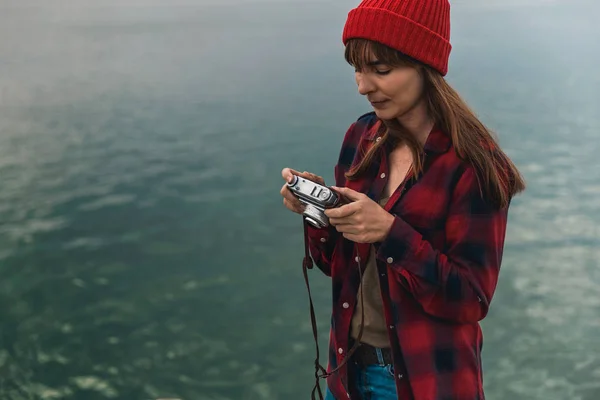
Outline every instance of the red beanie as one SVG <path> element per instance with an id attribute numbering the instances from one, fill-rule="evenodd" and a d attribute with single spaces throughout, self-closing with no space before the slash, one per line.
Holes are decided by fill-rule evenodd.
<path id="1" fill-rule="evenodd" d="M 363 0 L 358 7 L 350 11 L 345 25 L 342 38 L 344 46 L 350 38 L 360 38 L 372 40 L 386 45 L 438 70 L 444 77 L 448 72 L 448 61 L 451 49 L 450 38 L 450 5 L 448 0 Z"/>

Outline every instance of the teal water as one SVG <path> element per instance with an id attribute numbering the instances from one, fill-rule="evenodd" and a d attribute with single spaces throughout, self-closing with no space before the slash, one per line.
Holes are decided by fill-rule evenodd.
<path id="1" fill-rule="evenodd" d="M 300 219 L 282 208 L 280 170 L 285 166 L 316 172 L 332 182 L 332 167 L 347 125 L 370 108 L 356 92 L 352 69 L 343 62 L 340 36 L 346 13 L 354 4 L 343 1 L 126 1 L 45 2 L 0 2 L 0 399 L 128 399 L 242 400 L 310 398 L 314 352 L 306 292 L 301 273 L 302 241 Z M 530 189 L 513 204 L 501 277 L 489 316 L 483 323 L 485 382 L 488 399 L 594 400 L 600 397 L 600 199 L 600 94 L 599 5 L 591 1 L 463 1 L 453 2 L 453 45 L 449 79 L 493 130 L 527 178 Z M 323 348 L 327 342 L 330 290 L 326 277 L 311 273 Z"/>

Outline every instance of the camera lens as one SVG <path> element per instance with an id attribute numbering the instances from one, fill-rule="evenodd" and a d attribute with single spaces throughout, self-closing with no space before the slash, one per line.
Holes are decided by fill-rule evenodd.
<path id="1" fill-rule="evenodd" d="M 317 228 L 328 227 L 329 223 L 327 216 L 320 210 L 316 207 L 310 204 L 307 204 L 303 213 L 306 220 L 312 225 Z"/>

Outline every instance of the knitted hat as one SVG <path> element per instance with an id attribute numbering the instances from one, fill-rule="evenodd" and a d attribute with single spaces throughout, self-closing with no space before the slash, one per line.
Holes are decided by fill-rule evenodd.
<path id="1" fill-rule="evenodd" d="M 342 40 L 345 46 L 350 38 L 362 38 L 375 41 L 397 50 L 438 70 L 444 77 L 447 73 L 449 56 L 451 51 L 450 36 L 450 5 L 448 0 L 363 0 L 358 7 L 350 11 L 344 28 Z"/>

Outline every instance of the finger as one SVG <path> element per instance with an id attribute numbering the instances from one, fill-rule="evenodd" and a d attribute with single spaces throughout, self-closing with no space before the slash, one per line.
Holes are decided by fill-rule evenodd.
<path id="1" fill-rule="evenodd" d="M 338 225 L 351 225 L 355 224 L 351 216 L 350 217 L 336 218 L 337 217 L 329 218 L 330 223 L 335 226 Z"/>
<path id="2" fill-rule="evenodd" d="M 355 225 L 351 224 L 335 224 L 331 223 L 336 229 L 338 232 L 343 233 L 354 234 L 358 234 L 359 232 Z"/>
<path id="3" fill-rule="evenodd" d="M 312 173 L 305 171 L 302 174 L 303 177 L 317 183 L 324 185 L 324 180 L 322 177 Z"/>
<path id="4" fill-rule="evenodd" d="M 324 179 L 317 175 L 306 171 L 300 172 L 290 168 L 284 168 L 282 171 L 282 176 L 284 180 L 289 183 L 293 178 L 294 175 L 325 185 Z"/>
<path id="5" fill-rule="evenodd" d="M 285 183 L 280 190 L 280 194 L 291 203 L 297 206 L 301 204 L 297 197 L 293 195 L 293 194 L 289 189 Z"/>
<path id="6" fill-rule="evenodd" d="M 346 187 L 339 187 L 333 186 L 332 189 L 338 192 L 351 201 L 358 201 L 365 198 L 366 196 L 365 194 L 358 192 Z"/>
<path id="7" fill-rule="evenodd" d="M 345 233 L 344 232 L 343 237 L 353 242 L 358 243 L 367 243 L 363 241 L 361 236 L 356 234 L 349 233 Z"/>
<path id="8" fill-rule="evenodd" d="M 357 202 L 346 204 L 336 208 L 326 209 L 325 214 L 330 218 L 345 218 L 357 212 L 361 208 L 361 204 Z"/>
<path id="9" fill-rule="evenodd" d="M 288 183 L 292 181 L 294 175 L 300 175 L 301 173 L 293 169 L 289 168 L 285 167 L 287 168 L 283 168 L 281 174 L 282 174 L 282 178 Z"/>
<path id="10" fill-rule="evenodd" d="M 302 204 L 301 203 L 297 204 L 292 202 L 285 198 L 283 200 L 285 207 L 294 212 L 300 214 L 304 211 L 304 208 Z"/>

